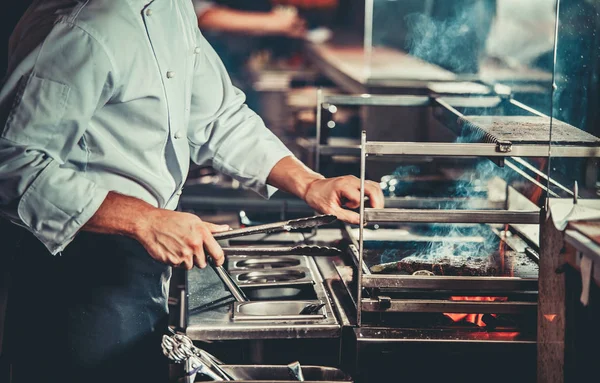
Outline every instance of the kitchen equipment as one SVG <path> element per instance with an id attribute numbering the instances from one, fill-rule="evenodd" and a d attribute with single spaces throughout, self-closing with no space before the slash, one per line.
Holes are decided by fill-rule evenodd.
<path id="1" fill-rule="evenodd" d="M 334 247 L 313 245 L 297 245 L 299 246 L 287 247 L 244 247 L 222 248 L 226 256 L 233 255 L 299 255 L 322 256 L 329 256 L 339 254 L 341 254 L 341 250 Z"/>
<path id="2" fill-rule="evenodd" d="M 319 366 L 300 366 L 299 362 L 293 362 L 286 366 L 258 365 L 249 366 L 235 365 L 227 365 L 209 353 L 194 346 L 192 341 L 187 335 L 171 333 L 171 335 L 164 335 L 161 344 L 164 355 L 175 363 L 184 363 L 185 377 L 185 383 L 195 382 L 197 373 L 216 381 L 253 382 L 251 381 L 288 382 L 291 378 L 296 381 L 325 382 L 351 382 L 351 378 L 340 370 L 332 368 Z M 308 381 L 304 376 L 306 371 Z"/>
<path id="3" fill-rule="evenodd" d="M 325 313 L 323 309 L 324 305 L 315 310 L 313 305 L 318 306 L 323 302 L 315 301 L 266 301 L 262 302 L 238 302 L 234 303 L 233 319 L 235 322 L 246 321 L 267 321 L 271 322 L 276 321 L 306 321 L 319 320 L 325 318 Z M 310 312 L 305 314 L 302 313 L 308 305 L 311 307 Z"/>
<path id="4" fill-rule="evenodd" d="M 163 354 L 171 360 L 177 363 L 185 363 L 186 377 L 187 382 L 194 382 L 196 374 L 200 373 L 209 377 L 215 381 L 229 381 L 233 380 L 229 374 L 222 370 L 220 366 L 222 362 L 210 354 L 203 350 L 196 348 L 190 338 L 181 334 L 174 334 L 172 335 L 164 335 L 161 343 Z"/>
<path id="5" fill-rule="evenodd" d="M 214 239 L 221 240 L 244 236 L 263 233 L 267 234 L 272 233 L 290 231 L 305 228 L 311 228 L 331 223 L 338 219 L 333 215 L 320 215 L 311 217 L 297 219 L 261 225 L 233 230 L 214 234 Z"/>
<path id="6" fill-rule="evenodd" d="M 213 268 L 224 284 L 234 297 L 237 302 L 243 302 L 248 301 L 248 299 L 244 292 L 240 289 L 236 282 L 227 271 L 221 266 L 217 266 L 211 261 L 209 261 Z"/>

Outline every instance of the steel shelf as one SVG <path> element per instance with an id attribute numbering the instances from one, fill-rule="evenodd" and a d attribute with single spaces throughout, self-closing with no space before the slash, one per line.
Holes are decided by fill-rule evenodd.
<path id="1" fill-rule="evenodd" d="M 580 157 L 584 158 L 591 157 L 600 157 L 600 147 L 571 146 L 565 145 L 529 144 L 516 145 L 511 143 L 447 143 L 393 142 L 370 141 L 365 144 L 365 154 L 379 156 L 383 155 L 396 156 L 414 156 L 418 155 L 436 157 L 550 157 Z"/>
<path id="2" fill-rule="evenodd" d="M 427 96 L 395 95 L 376 95 L 368 94 L 354 95 L 333 94 L 329 95 L 323 95 L 322 102 L 332 104 L 338 106 L 425 106 L 423 107 L 432 105 L 432 99 Z"/>
<path id="3" fill-rule="evenodd" d="M 368 208 L 364 210 L 364 221 L 374 223 L 406 222 L 423 223 L 477 223 L 500 224 L 539 224 L 540 219 L 538 211 L 519 211 L 497 210 L 454 210 L 420 209 L 396 209 L 392 208 L 380 209 L 374 209 Z"/>
<path id="4" fill-rule="evenodd" d="M 414 289 L 449 290 L 472 291 L 476 292 L 481 291 L 511 291 L 513 294 L 516 290 L 520 292 L 527 291 L 537 291 L 538 287 L 538 280 L 534 279 L 507 277 L 474 277 L 458 276 L 454 277 L 442 276 L 429 276 L 423 277 L 408 275 L 363 275 L 362 286 L 366 288 Z"/>
<path id="5" fill-rule="evenodd" d="M 408 312 L 431 313 L 456 313 L 497 314 L 510 314 L 535 313 L 537 309 L 537 303 L 533 302 L 509 301 L 483 302 L 485 301 L 462 301 L 440 300 L 412 299 L 392 299 L 388 300 L 363 299 L 360 304 L 363 312 Z"/>

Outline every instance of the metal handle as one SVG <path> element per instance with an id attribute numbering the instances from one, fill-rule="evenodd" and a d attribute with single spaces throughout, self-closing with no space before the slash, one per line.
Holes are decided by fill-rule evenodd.
<path id="1" fill-rule="evenodd" d="M 237 301 L 238 302 L 245 302 L 249 300 L 247 297 L 228 272 L 221 266 L 217 266 L 211 263 L 217 274 Z"/>
<path id="2" fill-rule="evenodd" d="M 329 256 L 341 253 L 341 250 L 333 247 L 313 245 L 300 245 L 292 247 L 244 247 L 222 248 L 226 256 L 233 255 L 288 255 Z"/>
<path id="3" fill-rule="evenodd" d="M 269 233 L 289 231 L 302 228 L 309 228 L 330 223 L 336 220 L 338 217 L 331 215 L 319 215 L 321 216 L 316 216 L 285 221 L 267 224 L 232 230 L 224 232 L 216 233 L 213 235 L 215 239 L 220 240 L 262 233 Z"/>

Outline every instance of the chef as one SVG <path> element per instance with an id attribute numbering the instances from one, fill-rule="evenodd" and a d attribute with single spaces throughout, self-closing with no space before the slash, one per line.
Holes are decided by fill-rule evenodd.
<path id="1" fill-rule="evenodd" d="M 359 204 L 359 181 L 351 176 L 326 179 L 300 163 L 244 103 L 244 95 L 232 85 L 223 65 L 198 29 L 196 16 L 190 0 L 36 0 L 24 15 L 11 36 L 9 71 L 0 93 L 0 204 L 3 217 L 10 222 L 1 258 L 10 271 L 6 329 L 1 353 L 11 362 L 13 382 L 166 382 L 168 361 L 160 354 L 160 337 L 167 324 L 167 289 L 172 267 L 205 267 L 209 256 L 222 265 L 224 254 L 211 234 L 228 228 L 206 222 L 194 215 L 175 211 L 190 162 L 211 164 L 267 198 L 279 187 L 303 199 L 314 209 L 357 224 L 359 215 L 342 207 L 356 208 Z M 373 207 L 382 207 L 384 198 L 376 183 L 368 182 L 365 189 Z"/>

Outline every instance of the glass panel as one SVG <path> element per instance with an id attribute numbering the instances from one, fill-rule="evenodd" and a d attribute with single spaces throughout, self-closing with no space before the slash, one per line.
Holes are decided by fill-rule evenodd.
<path id="1" fill-rule="evenodd" d="M 365 49 L 367 53 L 372 49 L 372 54 L 366 61 L 370 82 L 377 84 L 399 80 L 448 81 L 461 82 L 460 86 L 455 84 L 438 85 L 436 89 L 442 93 L 479 94 L 490 92 L 478 84 L 509 86 L 496 89 L 547 115 L 551 113 L 550 93 L 551 89 L 556 8 L 556 0 L 395 0 L 366 0 Z"/>
<path id="2" fill-rule="evenodd" d="M 596 199 L 600 197 L 598 178 L 599 174 L 598 162 L 594 154 L 600 152 L 600 114 L 598 103 L 600 97 L 599 78 L 600 73 L 599 60 L 600 4 L 596 1 L 588 0 L 560 0 L 555 76 L 556 89 L 553 99 L 552 153 L 550 177 L 572 191 L 576 181 L 579 186 L 579 197 Z M 569 144 L 579 146 L 589 147 L 589 157 L 575 158 L 565 158 L 558 155 L 560 147 Z M 553 185 L 552 189 L 562 197 L 567 198 L 571 197 L 568 193 Z M 575 143 L 564 142 L 570 137 Z"/>
<path id="3" fill-rule="evenodd" d="M 536 158 L 531 155 L 492 162 L 483 157 L 471 164 L 471 171 L 449 176 L 458 185 L 470 180 L 484 180 L 499 177 L 538 206 L 542 206 L 546 193 L 547 151 L 552 111 L 554 42 L 557 0 L 403 0 L 367 0 L 365 14 L 365 52 L 370 55 L 366 62 L 369 88 L 388 93 L 432 95 L 435 100 L 429 112 L 411 111 L 412 115 L 418 115 L 420 120 L 409 120 L 399 111 L 390 119 L 390 113 L 369 110 L 362 115 L 382 115 L 381 119 L 371 118 L 378 124 L 365 124 L 368 140 L 449 142 L 462 143 L 504 143 L 508 146 L 534 145 L 542 151 Z M 407 171 L 415 173 L 413 165 L 404 160 L 402 166 L 392 171 L 402 179 Z M 452 197 L 469 197 L 468 188 L 456 187 Z M 441 161 L 443 167 L 468 167 L 459 161 Z M 394 166 L 376 166 L 384 173 Z M 397 194 L 397 185 L 391 185 Z M 422 167 L 417 171 L 423 175 Z"/>

